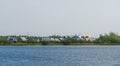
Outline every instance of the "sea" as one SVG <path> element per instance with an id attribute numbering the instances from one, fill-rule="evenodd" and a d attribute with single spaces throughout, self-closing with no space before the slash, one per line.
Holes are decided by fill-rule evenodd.
<path id="1" fill-rule="evenodd" d="M 111 45 L 105 46 L 87 45 L 75 46 L 71 46 L 67 45 L 69 46 L 0 46 L 0 66 L 120 66 L 120 46 L 118 45 L 115 46 Z"/>

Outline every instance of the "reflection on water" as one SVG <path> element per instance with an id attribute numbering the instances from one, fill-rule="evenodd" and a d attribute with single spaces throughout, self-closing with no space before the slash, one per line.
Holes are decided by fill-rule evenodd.
<path id="1" fill-rule="evenodd" d="M 0 66 L 120 66 L 120 46 L 1 46 L 0 49 Z"/>

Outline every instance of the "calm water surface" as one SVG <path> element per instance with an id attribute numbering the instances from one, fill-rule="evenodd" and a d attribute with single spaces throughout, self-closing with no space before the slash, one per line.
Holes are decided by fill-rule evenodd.
<path id="1" fill-rule="evenodd" d="M 120 46 L 1 46 L 0 49 L 0 66 L 120 66 Z"/>

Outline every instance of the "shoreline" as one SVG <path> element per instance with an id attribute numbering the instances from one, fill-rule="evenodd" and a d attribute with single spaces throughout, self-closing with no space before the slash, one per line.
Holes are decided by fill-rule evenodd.
<path id="1" fill-rule="evenodd" d="M 61 43 L 52 43 L 44 45 L 43 45 L 40 43 L 14 43 L 10 44 L 0 44 L 0 46 L 118 46 L 116 45 L 120 46 L 120 43 L 97 43 L 99 44 L 95 43 L 71 43 L 68 45 L 64 45 Z"/>

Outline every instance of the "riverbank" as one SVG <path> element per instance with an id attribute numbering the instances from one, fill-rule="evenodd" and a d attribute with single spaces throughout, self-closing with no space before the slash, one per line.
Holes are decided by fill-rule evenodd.
<path id="1" fill-rule="evenodd" d="M 60 36 L 56 35 L 43 37 L 37 36 L 15 36 L 17 35 L 9 36 L 0 36 L 0 45 L 24 45 L 22 46 L 27 45 L 120 45 L 120 36 L 118 34 L 111 32 L 110 33 L 102 35 L 101 35 L 97 38 L 95 38 L 91 37 L 91 38 L 88 36 L 84 37 L 86 36 L 79 36 L 75 35 L 71 36 Z"/>
<path id="2" fill-rule="evenodd" d="M 47 44 L 35 43 L 12 43 L 10 44 L 0 44 L 0 46 L 75 46 L 88 45 L 100 45 L 98 46 L 103 45 L 120 45 L 120 43 L 71 43 L 67 45 L 65 45 L 61 43 L 51 43 Z"/>

